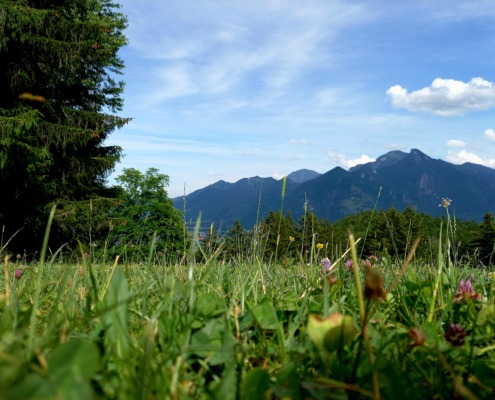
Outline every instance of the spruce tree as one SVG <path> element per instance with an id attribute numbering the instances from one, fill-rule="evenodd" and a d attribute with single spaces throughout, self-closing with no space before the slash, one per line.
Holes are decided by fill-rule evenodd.
<path id="1" fill-rule="evenodd" d="M 495 251 L 495 218 L 492 212 L 484 214 L 483 222 L 480 224 L 479 231 L 478 242 L 479 248 L 480 258 L 484 265 L 489 265 L 493 262 Z"/>
<path id="2" fill-rule="evenodd" d="M 123 83 L 116 80 L 124 65 L 117 52 L 127 42 L 123 32 L 127 23 L 126 17 L 118 11 L 118 7 L 108 0 L 0 0 L 0 184 L 2 188 L 0 199 L 0 226 L 4 229 L 3 240 L 9 239 L 18 229 L 22 231 L 10 242 L 17 244 L 17 248 L 38 249 L 50 206 L 58 203 L 56 224 L 61 242 L 73 240 L 82 233 L 76 229 L 67 229 L 67 220 L 73 226 L 74 214 L 81 212 L 81 207 L 90 209 L 91 199 L 114 196 L 115 192 L 106 186 L 106 179 L 120 159 L 122 150 L 119 146 L 107 146 L 103 143 L 115 129 L 123 126 L 129 120 L 114 115 L 122 108 Z M 68 231 L 72 237 L 66 237 Z"/>
<path id="3" fill-rule="evenodd" d="M 239 220 L 235 220 L 233 224 L 226 233 L 225 237 L 225 241 L 224 250 L 229 257 L 239 259 L 247 253 L 249 245 L 247 241 L 247 233 L 242 225 Z"/>

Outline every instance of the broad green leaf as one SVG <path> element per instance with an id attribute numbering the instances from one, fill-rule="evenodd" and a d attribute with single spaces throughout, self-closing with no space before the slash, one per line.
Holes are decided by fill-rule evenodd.
<path id="1" fill-rule="evenodd" d="M 209 320 L 202 329 L 194 333 L 191 339 L 191 351 L 199 357 L 208 358 L 210 365 L 217 365 L 226 363 L 231 360 L 234 353 L 234 346 L 235 342 L 233 336 L 228 330 L 224 321 L 217 319 Z"/>
<path id="2" fill-rule="evenodd" d="M 490 304 L 492 305 L 483 306 L 479 312 L 477 316 L 477 326 L 481 326 L 485 325 L 488 321 L 493 322 L 495 319 L 495 304 Z"/>
<path id="3" fill-rule="evenodd" d="M 297 371 L 297 366 L 295 362 L 289 362 L 280 369 L 277 375 L 276 380 L 276 386 L 274 390 L 278 398 L 288 398 L 296 400 L 301 398 L 301 394 L 299 378 Z"/>
<path id="4" fill-rule="evenodd" d="M 201 294 L 196 298 L 195 305 L 196 311 L 199 317 L 206 318 L 210 318 L 215 317 L 225 312 L 225 300 L 215 293 L 210 292 Z"/>
<path id="5" fill-rule="evenodd" d="M 50 378 L 56 381 L 67 378 L 86 381 L 92 378 L 99 367 L 99 353 L 96 345 L 91 342 L 79 340 L 71 340 L 57 347 L 50 356 L 48 360 L 49 372 Z"/>
<path id="6" fill-rule="evenodd" d="M 262 329 L 267 330 L 277 330 L 280 326 L 279 321 L 277 316 L 275 308 L 272 303 L 272 302 L 267 299 L 265 299 L 257 305 L 253 310 L 254 317 Z"/>
<path id="7" fill-rule="evenodd" d="M 250 371 L 247 374 L 242 385 L 241 394 L 241 400 L 263 399 L 264 395 L 269 387 L 269 381 L 270 377 L 267 371 L 261 368 L 255 368 Z"/>
<path id="8" fill-rule="evenodd" d="M 130 294 L 126 277 L 122 268 L 117 268 L 114 273 L 104 299 L 104 308 L 102 320 L 106 329 L 106 334 L 105 336 L 107 345 L 112 348 L 116 357 L 122 360 L 126 359 L 129 351 L 128 311 L 128 303 L 130 299 Z"/>
<path id="9" fill-rule="evenodd" d="M 211 384 L 210 389 L 212 393 L 214 399 L 219 400 L 236 400 L 237 378 L 237 374 L 236 369 L 234 365 L 230 365 L 226 366 L 220 378 L 220 380 Z M 254 396 L 252 399 L 256 399 Z"/>

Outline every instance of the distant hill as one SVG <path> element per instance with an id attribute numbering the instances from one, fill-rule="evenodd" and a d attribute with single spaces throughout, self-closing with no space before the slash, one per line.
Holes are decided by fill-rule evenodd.
<path id="1" fill-rule="evenodd" d="M 320 217 L 333 222 L 351 214 L 373 208 L 376 202 L 378 210 L 394 207 L 401 211 L 410 205 L 418 211 L 433 215 L 445 215 L 445 210 L 438 206 L 443 198 L 449 198 L 453 200 L 449 210 L 451 215 L 464 220 L 482 221 L 484 213 L 495 211 L 495 170 L 484 166 L 468 163 L 457 165 L 431 158 L 414 148 L 410 153 L 395 151 L 384 154 L 375 161 L 353 167 L 348 171 L 337 167 L 323 174 L 308 170 L 299 170 L 288 175 L 283 208 L 284 213 L 290 210 L 295 220 L 304 214 L 305 204 L 308 210 Z M 261 218 L 265 217 L 271 210 L 280 211 L 281 201 L 282 180 L 255 177 L 246 178 L 234 183 L 221 181 L 192 193 L 186 197 L 186 218 L 195 220 L 201 211 L 203 224 L 215 223 L 216 228 L 230 226 L 236 218 L 247 228 L 251 227 Z M 184 198 L 180 197 L 174 200 L 177 208 L 182 210 Z"/>
<path id="2" fill-rule="evenodd" d="M 321 175 L 321 174 L 315 171 L 310 170 L 306 169 L 302 169 L 297 171 L 293 172 L 288 175 L 287 174 L 287 179 L 289 179 L 297 183 L 303 183 L 307 181 L 311 180 Z"/>

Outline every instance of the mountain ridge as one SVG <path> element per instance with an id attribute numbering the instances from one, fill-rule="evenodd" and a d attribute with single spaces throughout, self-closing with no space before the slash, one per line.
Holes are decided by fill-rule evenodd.
<path id="1" fill-rule="evenodd" d="M 352 167 L 347 171 L 340 167 L 336 167 L 322 174 L 306 169 L 295 171 L 287 176 L 283 204 L 283 213 L 290 211 L 294 218 L 302 217 L 306 209 L 319 217 L 333 222 L 349 215 L 372 208 L 384 209 L 395 208 L 403 211 L 408 205 L 417 210 L 434 216 L 444 214 L 445 210 L 438 206 L 443 198 L 453 199 L 450 213 L 460 219 L 481 221 L 485 213 L 495 211 L 495 169 L 471 163 L 456 165 L 442 160 L 434 159 L 417 149 L 413 149 L 408 153 L 396 150 L 387 153 L 379 157 L 374 161 Z M 237 219 L 246 227 L 252 226 L 271 211 L 281 211 L 283 180 L 256 177 L 244 178 L 234 183 L 219 181 L 186 196 L 186 217 L 196 219 L 201 211 L 203 222 L 229 226 Z M 183 197 L 174 199 L 175 206 L 182 211 L 184 207 Z"/>

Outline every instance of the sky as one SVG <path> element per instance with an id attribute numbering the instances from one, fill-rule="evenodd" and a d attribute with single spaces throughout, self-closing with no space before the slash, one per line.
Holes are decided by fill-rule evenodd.
<path id="1" fill-rule="evenodd" d="M 168 193 L 171 198 L 186 195 L 220 180 L 231 182 L 253 176 L 281 178 L 294 171 L 305 168 L 324 173 L 338 166 L 345 168 L 372 161 L 389 151 L 419 149 L 430 157 L 458 164 L 472 162 L 495 168 L 495 1 L 328 0 L 117 0 L 128 18 L 127 45 L 119 52 L 126 66 L 121 78 L 125 83 L 123 117 L 133 118 L 130 123 L 111 135 L 107 143 L 122 146 L 124 157 L 110 178 L 110 182 L 126 168 L 134 168 L 144 172 L 152 166 L 170 177 Z"/>

